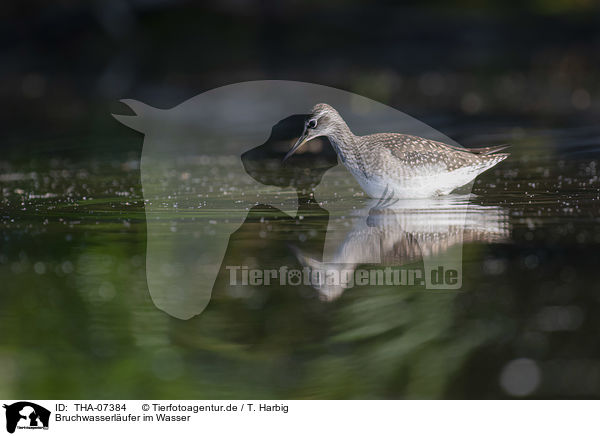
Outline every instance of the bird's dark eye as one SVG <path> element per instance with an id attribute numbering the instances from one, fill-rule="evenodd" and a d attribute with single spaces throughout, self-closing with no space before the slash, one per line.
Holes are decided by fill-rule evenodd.
<path id="1" fill-rule="evenodd" d="M 316 128 L 317 124 L 317 121 L 314 119 L 312 119 L 308 121 L 307 126 L 312 129 Z"/>

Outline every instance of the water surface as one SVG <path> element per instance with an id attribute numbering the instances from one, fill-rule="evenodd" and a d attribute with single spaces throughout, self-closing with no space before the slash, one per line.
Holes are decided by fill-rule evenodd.
<path id="1" fill-rule="evenodd" d="M 165 214 L 173 214 L 173 204 L 181 204 L 179 213 L 207 223 L 203 231 L 219 233 L 228 216 L 224 208 L 186 207 L 190 201 L 200 207 L 227 200 L 232 181 L 227 159 L 217 165 L 198 159 L 174 175 L 182 181 L 178 190 L 162 198 L 143 199 L 137 156 L 118 155 L 94 159 L 24 159 L 0 164 L 1 207 L 0 296 L 0 372 L 1 397 L 71 398 L 497 398 L 525 396 L 535 398 L 587 398 L 600 396 L 600 362 L 597 341 L 600 296 L 597 283 L 600 237 L 597 128 L 577 131 L 525 132 L 513 145 L 511 158 L 476 179 L 471 197 L 460 201 L 479 217 L 490 217 L 496 227 L 492 234 L 474 230 L 462 242 L 462 289 L 433 291 L 420 286 L 353 286 L 334 298 L 325 299 L 311 286 L 247 286 L 241 290 L 227 285 L 228 271 L 220 273 L 207 309 L 199 316 L 185 322 L 168 316 L 153 305 L 146 282 L 146 236 L 145 203 L 165 204 Z M 281 204 L 258 205 L 248 210 L 248 218 L 231 239 L 223 264 L 257 265 L 265 269 L 286 265 L 302 265 L 297 249 L 317 258 L 326 240 L 328 226 L 351 226 L 352 218 L 370 202 L 342 170 L 338 179 L 313 198 L 290 188 L 281 188 Z M 368 231 L 388 226 L 389 215 L 372 217 Z M 165 234 L 181 231 L 166 216 L 160 223 Z M 439 217 L 439 211 L 424 211 L 426 223 Z M 420 266 L 417 255 L 402 260 Z M 194 173 L 184 169 L 193 164 Z"/>

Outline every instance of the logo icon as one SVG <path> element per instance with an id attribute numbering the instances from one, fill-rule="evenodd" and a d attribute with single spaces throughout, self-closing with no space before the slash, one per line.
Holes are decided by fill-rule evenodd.
<path id="1" fill-rule="evenodd" d="M 48 429 L 49 421 L 51 412 L 43 407 L 31 402 L 22 401 L 7 405 L 2 405 L 6 410 L 6 428 L 9 433 L 14 433 L 16 429 Z"/>

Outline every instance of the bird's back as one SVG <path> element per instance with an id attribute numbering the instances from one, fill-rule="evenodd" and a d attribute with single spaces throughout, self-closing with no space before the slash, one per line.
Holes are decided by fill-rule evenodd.
<path id="1" fill-rule="evenodd" d="M 508 157 L 509 153 L 495 153 L 506 146 L 481 148 L 472 150 L 449 145 L 441 142 L 415 136 L 395 133 L 381 133 L 360 137 L 359 141 L 362 156 L 378 157 L 379 163 L 373 162 L 372 165 L 385 169 L 385 173 L 391 173 L 405 172 L 407 177 L 424 176 L 464 169 L 470 169 L 476 172 L 480 172 L 494 165 Z"/>

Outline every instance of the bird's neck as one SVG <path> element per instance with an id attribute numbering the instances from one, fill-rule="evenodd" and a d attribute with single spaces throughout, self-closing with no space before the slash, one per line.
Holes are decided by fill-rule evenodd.
<path id="1" fill-rule="evenodd" d="M 356 143 L 356 137 L 344 121 L 342 120 L 336 123 L 327 136 L 336 152 L 344 162 L 353 155 Z"/>

